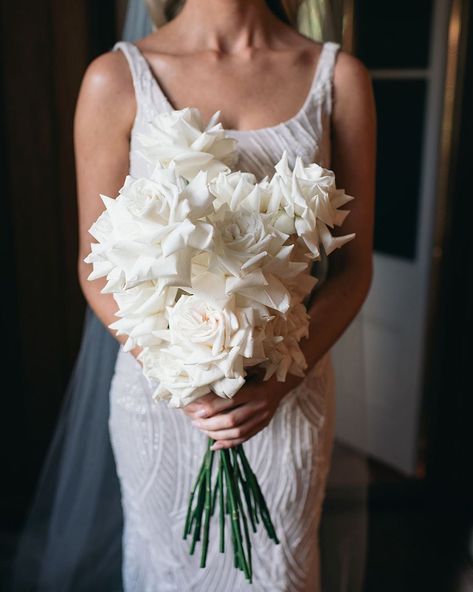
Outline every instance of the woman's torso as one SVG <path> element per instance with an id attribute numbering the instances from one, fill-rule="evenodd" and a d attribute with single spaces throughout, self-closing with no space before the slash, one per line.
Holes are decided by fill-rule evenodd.
<path id="1" fill-rule="evenodd" d="M 272 174 L 274 165 L 280 158 L 285 149 L 290 164 L 294 163 L 296 156 L 300 155 L 305 163 L 317 162 L 326 168 L 330 168 L 330 120 L 332 108 L 332 98 L 333 72 L 339 45 L 331 42 L 325 42 L 322 48 L 309 91 L 300 110 L 291 118 L 276 125 L 250 130 L 227 130 L 228 135 L 238 140 L 239 168 L 255 174 L 258 179 Z M 130 156 L 130 174 L 135 177 L 145 175 L 150 171 L 150 164 L 140 155 L 138 133 L 144 131 L 147 122 L 159 113 L 172 111 L 173 107 L 155 78 L 146 59 L 136 45 L 128 42 L 119 42 L 113 48 L 122 50 L 128 60 L 135 89 L 137 107 L 135 120 L 131 133 Z"/>
<path id="2" fill-rule="evenodd" d="M 272 175 L 275 165 L 286 150 L 289 164 L 293 165 L 297 156 L 300 156 L 306 165 L 315 162 L 326 168 L 330 168 L 331 160 L 331 119 L 333 99 L 333 78 L 335 65 L 340 45 L 333 42 L 325 42 L 322 47 L 309 91 L 300 110 L 289 119 L 276 125 L 250 130 L 227 130 L 227 134 L 238 141 L 236 150 L 239 156 L 238 168 L 254 174 L 259 179 Z M 134 177 L 147 176 L 151 171 L 151 165 L 140 152 L 139 134 L 146 130 L 147 122 L 160 113 L 174 111 L 173 107 L 154 75 L 148 62 L 138 47 L 131 42 L 120 42 L 114 45 L 115 50 L 122 50 L 129 64 L 134 86 L 136 99 L 136 114 L 130 136 L 130 167 L 129 174 Z M 328 260 L 322 253 L 322 258 L 313 264 L 311 271 L 319 280 L 315 290 L 319 288 L 328 273 Z"/>

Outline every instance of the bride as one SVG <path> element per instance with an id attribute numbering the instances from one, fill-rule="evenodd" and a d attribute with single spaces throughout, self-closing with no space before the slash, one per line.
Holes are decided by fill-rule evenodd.
<path id="1" fill-rule="evenodd" d="M 126 592 L 195 591 L 218 592 L 247 590 L 296 592 L 320 590 L 318 528 L 332 449 L 335 406 L 335 385 L 330 350 L 361 308 L 371 282 L 375 149 L 375 117 L 371 83 L 365 67 L 333 42 L 317 43 L 300 34 L 293 23 L 300 1 L 230 0 L 188 0 L 165 2 L 165 12 L 169 22 L 136 43 L 122 42 L 90 64 L 84 77 L 76 110 L 75 135 L 80 231 L 79 277 L 87 302 L 105 327 L 115 320 L 116 305 L 111 295 L 101 294 L 102 280 L 86 281 L 91 267 L 82 261 L 91 250 L 88 230 L 103 209 L 99 194 L 116 196 L 127 174 L 145 177 L 150 167 L 141 155 L 138 136 L 148 119 L 159 113 L 190 106 L 199 108 L 205 121 L 219 109 L 223 126 L 238 142 L 239 168 L 264 178 L 286 150 L 291 165 L 299 154 L 307 164 L 314 161 L 335 171 L 338 185 L 355 197 L 342 233 L 356 232 L 355 240 L 315 265 L 314 273 L 320 278 L 310 300 L 310 337 L 302 345 L 309 367 L 306 378 L 246 383 L 231 401 L 210 394 L 178 411 L 154 402 L 136 356 L 140 352 L 119 350 L 110 391 L 110 435 L 120 483 L 124 519 L 122 576 Z M 229 448 L 245 441 L 245 449 L 267 499 L 281 543 L 276 546 L 260 531 L 255 537 L 253 549 L 254 583 L 250 586 L 233 566 L 231 554 L 220 555 L 211 540 L 206 569 L 199 569 L 199 557 L 190 555 L 181 534 L 188 493 L 200 462 L 208 435 L 215 440 L 214 448 Z"/>

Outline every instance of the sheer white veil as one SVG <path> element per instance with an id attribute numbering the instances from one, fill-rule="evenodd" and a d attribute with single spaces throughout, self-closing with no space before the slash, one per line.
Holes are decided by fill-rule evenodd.
<path id="1" fill-rule="evenodd" d="M 12 574 L 10 589 L 15 592 L 121 591 L 121 544 L 122 516 L 119 484 L 108 434 L 108 394 L 119 345 L 93 313 L 87 308 L 81 346 L 69 383 L 55 433 L 49 449 L 37 490 L 27 521 L 20 538 Z"/>
<path id="2" fill-rule="evenodd" d="M 92 312 L 87 308 L 81 346 L 65 397 L 63 406 L 30 512 L 19 541 L 10 587 L 13 592 L 117 592 L 121 590 L 121 541 L 123 525 L 119 486 L 108 433 L 109 392 L 119 345 Z M 357 591 L 362 589 L 366 524 L 366 469 L 364 456 L 350 452 L 349 448 L 336 445 L 321 528 L 322 570 L 325 591 Z M 363 351 L 360 319 L 356 320 L 334 349 L 337 378 L 337 397 L 345 410 L 353 389 L 362 386 Z M 313 30 L 302 31 L 322 40 L 338 40 L 341 35 L 341 0 L 308 0 L 301 5 L 301 21 L 310 22 Z M 153 27 L 144 0 L 129 0 L 123 38 L 132 41 L 149 34 Z M 155 4 L 158 18 L 164 18 L 159 4 Z M 363 415 L 357 409 L 358 430 Z"/>

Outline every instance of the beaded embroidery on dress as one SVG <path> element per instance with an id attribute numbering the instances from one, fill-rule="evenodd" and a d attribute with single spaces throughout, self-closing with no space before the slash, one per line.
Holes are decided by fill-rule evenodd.
<path id="1" fill-rule="evenodd" d="M 253 554 L 253 584 L 249 585 L 240 571 L 234 569 L 232 553 L 219 554 L 217 536 L 211 536 L 206 569 L 199 569 L 199 554 L 190 557 L 188 543 L 181 538 L 189 492 L 201 461 L 207 438 L 192 425 L 184 413 L 152 400 L 151 390 L 138 362 L 120 348 L 111 387 L 109 428 L 121 487 L 124 516 L 123 551 L 123 579 L 125 592 L 318 592 L 320 588 L 318 528 L 332 448 L 335 401 L 334 375 L 330 351 L 312 368 L 304 381 L 284 398 L 269 425 L 245 444 L 245 451 L 263 489 L 281 543 L 275 546 L 262 528 L 254 537 Z M 246 131 L 228 130 L 228 134 L 238 140 L 239 168 L 252 173 L 259 179 L 271 173 L 283 150 L 287 151 L 289 164 L 293 165 L 298 154 L 307 165 L 313 161 L 330 168 L 330 124 L 333 72 L 339 45 L 327 41 L 323 46 L 309 93 L 302 107 L 294 117 L 276 126 Z M 149 165 L 140 154 L 137 135 L 156 113 L 173 110 L 140 50 L 133 43 L 119 42 L 113 49 L 123 51 L 130 67 L 136 94 L 137 112 L 131 136 L 130 155 L 130 174 L 135 177 L 147 175 Z"/>

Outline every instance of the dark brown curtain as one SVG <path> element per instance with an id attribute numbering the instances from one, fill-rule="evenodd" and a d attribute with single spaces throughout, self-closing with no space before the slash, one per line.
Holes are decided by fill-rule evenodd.
<path id="1" fill-rule="evenodd" d="M 72 134 L 75 103 L 83 74 L 89 62 L 97 55 L 110 49 L 116 39 L 123 13 L 124 3 L 113 0 L 70 2 L 47 0 L 41 2 L 2 0 L 0 11 L 0 160 L 2 208 L 1 215 L 2 306 L 1 310 L 3 353 L 1 360 L 2 389 L 2 422 L 1 426 L 2 482 L 0 501 L 2 508 L 2 532 L 13 529 L 24 513 L 50 437 L 80 340 L 84 305 L 77 281 L 77 232 L 75 182 Z"/>

